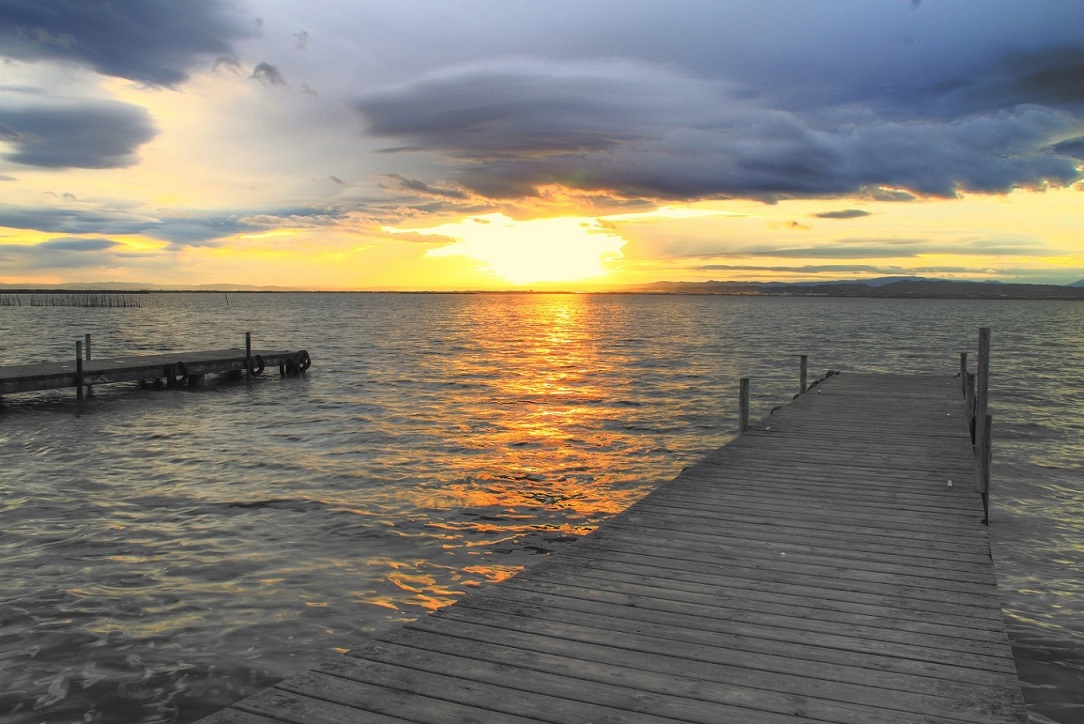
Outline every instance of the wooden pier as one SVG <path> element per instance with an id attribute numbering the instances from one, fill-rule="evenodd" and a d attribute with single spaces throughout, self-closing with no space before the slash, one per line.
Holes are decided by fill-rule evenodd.
<path id="1" fill-rule="evenodd" d="M 247 344 L 245 348 L 133 356 L 105 359 L 85 359 L 81 341 L 76 348 L 76 355 L 71 361 L 0 366 L 0 396 L 6 394 L 43 391 L 64 388 L 75 388 L 81 398 L 84 387 L 118 382 L 159 381 L 172 388 L 198 384 L 208 374 L 221 373 L 259 375 L 267 368 L 278 368 L 281 375 L 293 375 L 308 369 L 312 361 L 307 351 L 267 350 L 252 350 Z"/>
<path id="2" fill-rule="evenodd" d="M 473 592 L 455 604 L 318 665 L 203 720 L 204 724 L 455 722 L 691 722 L 900 724 L 910 722 L 1026 723 L 1027 715 L 1003 623 L 981 499 L 974 487 L 975 461 L 958 378 L 843 374 L 830 378 L 776 412 L 575 544 L 507 581 Z"/>

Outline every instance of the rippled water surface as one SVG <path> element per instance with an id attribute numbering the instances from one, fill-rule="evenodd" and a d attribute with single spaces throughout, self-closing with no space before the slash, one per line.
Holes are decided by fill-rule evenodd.
<path id="1" fill-rule="evenodd" d="M 993 327 L 992 411 L 996 423 L 991 535 L 1010 633 L 1034 722 L 1084 720 L 1084 372 L 1084 307 L 1078 303 L 577 295 L 229 294 L 140 294 L 135 308 L 0 307 L 0 366 L 73 357 L 75 340 L 92 333 L 95 357 L 241 346 L 248 330 L 257 348 L 308 349 L 315 363 L 306 376 L 282 379 L 269 371 L 252 383 L 219 379 L 182 391 L 130 384 L 98 387 L 80 404 L 71 390 L 6 397 L 0 413 L 0 722 L 189 722 L 402 621 L 457 600 L 469 588 L 500 580 L 583 534 L 734 435 L 738 377 L 752 376 L 755 417 L 788 400 L 797 388 L 797 354 L 809 353 L 813 369 L 952 373 L 982 326 Z"/>

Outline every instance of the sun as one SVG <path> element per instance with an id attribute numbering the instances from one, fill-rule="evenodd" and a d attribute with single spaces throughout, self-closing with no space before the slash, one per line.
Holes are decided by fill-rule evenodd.
<path id="1" fill-rule="evenodd" d="M 486 271 L 499 276 L 516 285 L 544 282 L 569 282 L 605 276 L 608 272 L 603 262 L 621 257 L 621 250 L 627 241 L 601 224 L 597 218 L 563 217 L 518 221 L 500 213 L 467 217 L 459 221 L 421 229 L 386 229 L 390 231 L 444 236 L 453 239 L 452 243 L 429 250 L 426 255 L 435 257 L 466 256 L 486 263 Z"/>

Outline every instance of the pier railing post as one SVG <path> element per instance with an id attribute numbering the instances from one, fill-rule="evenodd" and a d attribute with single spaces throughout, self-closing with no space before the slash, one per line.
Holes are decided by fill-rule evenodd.
<path id="1" fill-rule="evenodd" d="M 246 380 L 250 380 L 252 375 L 251 352 L 251 332 L 245 332 L 245 370 Z"/>
<path id="2" fill-rule="evenodd" d="M 988 524 L 989 518 L 989 493 L 990 471 L 992 463 L 992 419 L 991 415 L 986 415 L 982 429 L 982 433 L 976 453 L 977 459 L 977 484 L 982 497 L 984 512 L 984 524 Z"/>
<path id="3" fill-rule="evenodd" d="M 961 389 L 961 393 L 966 395 L 967 387 L 967 377 L 968 373 L 967 368 L 967 364 L 968 352 L 960 352 L 960 367 Z"/>
<path id="4" fill-rule="evenodd" d="M 808 360 L 808 355 L 802 354 L 800 357 L 800 394 L 804 394 L 807 390 Z"/>
<path id="5" fill-rule="evenodd" d="M 749 426 L 749 378 L 740 378 L 739 401 L 739 432 L 743 433 L 747 431 Z"/>
<path id="6" fill-rule="evenodd" d="M 979 329 L 979 344 L 976 374 L 975 409 L 975 440 L 978 463 L 976 470 L 975 490 L 983 495 L 984 507 L 988 509 L 988 496 L 990 472 L 990 460 L 992 456 L 990 445 L 991 437 L 989 427 L 991 420 L 988 410 L 990 345 L 991 341 L 990 328 L 984 327 Z"/>
<path id="7" fill-rule="evenodd" d="M 84 374 L 83 361 L 83 341 L 76 341 L 76 375 L 75 377 L 77 400 L 83 400 L 83 378 Z"/>
<path id="8" fill-rule="evenodd" d="M 970 372 L 965 372 L 965 411 L 968 428 L 973 446 L 976 442 L 975 433 L 976 428 L 975 417 L 975 374 Z"/>

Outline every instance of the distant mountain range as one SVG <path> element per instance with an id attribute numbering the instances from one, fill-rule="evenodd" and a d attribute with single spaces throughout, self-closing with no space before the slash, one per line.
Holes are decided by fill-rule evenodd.
<path id="1" fill-rule="evenodd" d="M 783 282 L 747 282 L 725 281 L 690 282 L 660 282 L 631 288 L 627 291 L 646 293 L 699 294 L 777 296 L 820 296 L 843 297 L 981 299 L 1059 299 L 1084 300 L 1084 279 L 1069 285 L 1006 283 L 994 281 L 980 282 L 953 281 L 915 277 L 882 277 L 873 279 L 791 283 Z"/>

